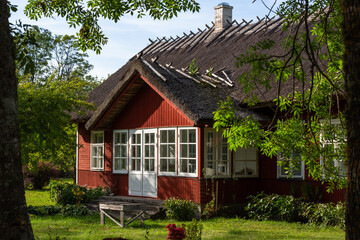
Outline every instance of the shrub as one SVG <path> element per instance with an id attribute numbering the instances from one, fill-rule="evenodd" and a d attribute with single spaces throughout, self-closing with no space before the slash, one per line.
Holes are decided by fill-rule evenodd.
<path id="1" fill-rule="evenodd" d="M 257 220 L 269 220 L 286 221 L 290 222 L 299 221 L 303 222 L 305 221 L 299 213 L 304 206 L 300 199 L 297 199 L 292 196 L 284 195 L 272 194 L 268 195 L 263 193 L 256 194 L 258 195 L 248 197 L 249 201 L 245 209 L 248 213 L 248 217 Z"/>
<path id="2" fill-rule="evenodd" d="M 325 226 L 336 226 L 344 229 L 345 227 L 345 204 L 340 202 L 336 204 L 332 203 L 327 203 L 307 204 L 307 205 L 301 213 L 308 221 L 308 223 L 312 225 Z"/>
<path id="3" fill-rule="evenodd" d="M 94 189 L 90 189 L 74 184 L 52 180 L 50 183 L 50 198 L 58 204 L 62 205 L 73 204 L 78 204 L 87 203 L 100 197 L 101 196 L 109 195 L 110 193 L 109 188 L 104 188 L 98 187 Z"/>
<path id="4" fill-rule="evenodd" d="M 181 240 L 185 238 L 185 233 L 184 229 L 180 227 L 178 228 L 177 229 L 175 224 L 170 224 L 165 227 L 168 231 L 168 235 L 166 239 L 177 240 Z"/>
<path id="5" fill-rule="evenodd" d="M 57 177 L 59 172 L 58 171 L 55 166 L 51 163 L 42 161 L 38 161 L 40 162 L 35 166 L 30 164 L 24 167 L 23 170 L 24 180 L 24 184 L 26 188 L 41 189 L 48 184 L 51 178 L 55 178 Z"/>
<path id="6" fill-rule="evenodd" d="M 60 214 L 63 216 L 85 216 L 90 214 L 90 210 L 84 205 L 75 205 L 67 204 L 61 208 L 61 210 Z"/>
<path id="7" fill-rule="evenodd" d="M 203 226 L 201 222 L 196 220 L 197 219 L 193 219 L 192 222 L 189 223 L 183 226 L 186 234 L 186 238 L 184 239 L 191 240 L 201 240 Z"/>
<path id="8" fill-rule="evenodd" d="M 189 221 L 196 217 L 196 216 L 198 212 L 198 204 L 190 200 L 186 200 L 177 198 L 170 198 L 164 201 L 164 206 L 166 213 L 167 218 L 180 221 Z"/>
<path id="9" fill-rule="evenodd" d="M 39 216 L 55 215 L 59 213 L 61 211 L 61 207 L 57 206 L 50 205 L 48 206 L 35 206 L 29 205 L 28 208 L 28 213 L 31 214 Z"/>

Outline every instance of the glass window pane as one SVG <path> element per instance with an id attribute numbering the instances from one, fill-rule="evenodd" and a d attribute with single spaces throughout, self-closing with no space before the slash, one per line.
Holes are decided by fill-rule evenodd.
<path id="1" fill-rule="evenodd" d="M 104 147 L 100 146 L 98 148 L 98 156 L 102 157 L 103 155 L 103 148 Z"/>
<path id="2" fill-rule="evenodd" d="M 195 144 L 191 144 L 190 146 L 189 144 L 189 157 L 192 158 L 196 158 L 196 145 Z"/>
<path id="3" fill-rule="evenodd" d="M 95 146 L 93 146 L 92 149 L 92 156 L 94 157 L 98 156 L 98 148 Z"/>
<path id="4" fill-rule="evenodd" d="M 189 173 L 195 173 L 196 171 L 196 160 L 189 160 Z"/>
<path id="5" fill-rule="evenodd" d="M 115 157 L 120 157 L 120 146 L 115 146 L 115 150 L 114 148 L 115 152 Z"/>
<path id="6" fill-rule="evenodd" d="M 168 142 L 171 143 L 175 143 L 175 130 L 168 130 Z"/>
<path id="7" fill-rule="evenodd" d="M 167 145 L 160 145 L 160 157 L 167 157 Z"/>
<path id="8" fill-rule="evenodd" d="M 187 135 L 188 130 L 186 130 L 182 129 L 181 131 L 180 129 L 180 142 L 183 143 L 187 143 L 188 142 Z"/>
<path id="9" fill-rule="evenodd" d="M 181 172 L 185 172 L 186 174 L 187 170 L 187 159 L 181 159 L 180 162 L 180 170 Z"/>
<path id="10" fill-rule="evenodd" d="M 115 133 L 115 144 L 121 143 L 120 142 L 120 134 L 119 133 Z"/>
<path id="11" fill-rule="evenodd" d="M 163 172 L 167 172 L 167 159 L 160 159 L 160 171 Z"/>
<path id="12" fill-rule="evenodd" d="M 120 160 L 119 159 L 115 159 L 115 163 L 114 168 L 116 170 L 120 170 Z"/>
<path id="13" fill-rule="evenodd" d="M 170 144 L 169 147 L 168 151 L 169 149 L 169 157 L 175 157 L 175 144 Z"/>
<path id="14" fill-rule="evenodd" d="M 136 157 L 141 157 L 141 146 L 136 146 Z"/>
<path id="15" fill-rule="evenodd" d="M 150 138 L 149 133 L 145 133 L 145 143 L 149 143 L 150 142 Z"/>
<path id="16" fill-rule="evenodd" d="M 167 130 L 160 130 L 160 142 L 163 143 L 167 143 Z"/>
<path id="17" fill-rule="evenodd" d="M 188 145 L 184 144 L 182 144 L 180 148 L 180 157 L 188 157 Z"/>
<path id="18" fill-rule="evenodd" d="M 147 145 L 145 147 L 145 157 L 149 157 L 150 155 L 150 151 L 149 147 L 151 146 Z"/>
<path id="19" fill-rule="evenodd" d="M 126 144 L 127 142 L 127 133 L 121 133 L 121 141 L 119 141 L 123 144 Z"/>
<path id="20" fill-rule="evenodd" d="M 189 142 L 192 143 L 196 143 L 196 130 L 195 129 L 191 129 L 190 131 L 189 129 Z"/>
<path id="21" fill-rule="evenodd" d="M 134 134 L 132 134 L 131 140 L 132 138 L 131 143 L 134 144 L 136 143 L 136 135 Z"/>
<path id="22" fill-rule="evenodd" d="M 136 143 L 139 144 L 141 143 L 141 134 L 136 134 Z"/>
<path id="23" fill-rule="evenodd" d="M 136 170 L 139 171 L 141 170 L 141 159 L 136 159 Z"/>
<path id="24" fill-rule="evenodd" d="M 135 165 L 136 167 L 135 159 L 132 159 L 131 164 L 131 170 L 135 171 L 136 169 Z"/>
<path id="25" fill-rule="evenodd" d="M 121 154 L 120 156 L 123 157 L 127 157 L 127 146 L 126 145 L 122 145 L 120 146 Z"/>
<path id="26" fill-rule="evenodd" d="M 175 172 L 175 159 L 169 159 L 169 172 Z"/>
<path id="27" fill-rule="evenodd" d="M 126 164 L 127 166 L 126 162 L 126 159 L 121 159 L 121 170 L 126 170 Z"/>
<path id="28" fill-rule="evenodd" d="M 150 135 L 150 143 L 155 143 L 155 135 L 156 134 L 152 133 Z"/>

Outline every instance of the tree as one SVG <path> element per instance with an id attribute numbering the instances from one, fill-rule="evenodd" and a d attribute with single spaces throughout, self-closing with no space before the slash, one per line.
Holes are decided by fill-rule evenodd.
<path id="1" fill-rule="evenodd" d="M 273 102 L 274 119 L 265 127 L 250 117 L 245 119 L 238 119 L 234 112 L 233 103 L 229 101 L 220 103 L 219 107 L 214 116 L 216 122 L 214 126 L 218 129 L 224 129 L 224 133 L 232 149 L 254 145 L 258 146 L 263 153 L 269 156 L 280 154 L 280 163 L 291 176 L 292 169 L 299 167 L 299 161 L 293 157 L 295 153 L 300 153 L 312 177 L 327 183 L 330 191 L 337 187 L 347 187 L 346 198 L 346 239 L 359 239 L 360 208 L 358 204 L 360 199 L 360 175 L 359 156 L 360 123 L 359 101 L 357 96 L 360 83 L 360 76 L 358 68 L 359 48 L 359 2 L 344 0 L 288 0 L 281 4 L 276 13 L 284 19 L 284 31 L 289 35 L 283 43 L 277 43 L 268 39 L 251 46 L 246 53 L 236 59 L 238 66 L 250 65 L 251 70 L 240 77 L 240 81 L 246 93 L 251 93 L 252 97 L 247 100 L 250 108 L 258 102 L 263 96 L 264 91 L 277 91 L 278 95 L 276 99 L 266 99 Z M 268 51 L 278 44 L 282 44 L 284 54 L 275 55 Z M 347 165 L 347 178 L 341 177 L 343 165 Z M 281 94 L 284 87 L 291 88 L 291 93 L 287 95 Z M 343 111 L 342 100 L 346 100 L 345 115 Z M 334 126 L 334 118 L 341 119 L 337 126 Z"/>
<path id="2" fill-rule="evenodd" d="M 15 59 L 13 39 L 10 34 L 10 26 L 8 21 L 10 10 L 15 8 L 5 0 L 0 0 L 0 32 L 2 37 L 0 39 L 0 46 L 2 50 L 0 54 L 0 60 L 1 64 L 0 69 L 0 111 L 1 115 L 0 144 L 1 155 L 0 162 L 1 189 L 0 212 L 0 227 L 2 239 L 34 239 L 26 207 L 21 169 L 21 164 L 19 135 L 15 67 Z M 125 14 L 132 14 L 136 13 L 140 17 L 146 13 L 155 18 L 159 19 L 161 18 L 166 19 L 177 15 L 178 12 L 189 10 L 193 12 L 200 10 L 198 4 L 192 0 L 170 1 L 166 0 L 152 1 L 137 0 L 135 1 L 108 1 L 92 0 L 85 3 L 79 0 L 65 1 L 40 1 L 30 0 L 27 10 L 34 18 L 38 18 L 43 14 L 49 16 L 56 14 L 66 18 L 72 27 L 81 26 L 80 30 L 78 34 L 81 49 L 93 49 L 100 53 L 101 45 L 105 43 L 106 39 L 97 23 L 98 17 L 100 16 L 117 21 Z"/>

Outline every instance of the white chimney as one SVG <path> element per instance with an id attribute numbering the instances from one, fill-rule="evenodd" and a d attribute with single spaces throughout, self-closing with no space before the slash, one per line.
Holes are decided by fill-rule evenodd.
<path id="1" fill-rule="evenodd" d="M 215 32 L 217 32 L 221 31 L 226 27 L 229 25 L 229 21 L 231 24 L 232 20 L 232 11 L 233 7 L 228 4 L 229 3 L 223 2 L 219 4 L 214 8 L 215 10 Z"/>

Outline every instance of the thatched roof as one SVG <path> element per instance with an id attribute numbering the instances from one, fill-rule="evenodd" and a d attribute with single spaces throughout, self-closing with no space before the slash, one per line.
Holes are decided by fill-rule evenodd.
<path id="1" fill-rule="evenodd" d="M 255 23 L 247 22 L 233 24 L 219 32 L 214 32 L 214 27 L 208 27 L 196 33 L 185 34 L 181 37 L 166 39 L 158 39 L 153 41 L 136 56 L 132 58 L 123 66 L 98 87 L 91 92 L 88 100 L 96 105 L 98 109 L 94 112 L 89 112 L 88 116 L 73 115 L 73 121 L 87 121 L 86 128 L 93 129 L 106 111 L 107 111 L 124 88 L 136 74 L 142 75 L 181 110 L 196 124 L 207 122 L 212 119 L 212 113 L 216 108 L 219 100 L 225 100 L 228 96 L 239 106 L 249 96 L 245 95 L 237 82 L 238 76 L 249 68 L 245 67 L 236 67 L 236 57 L 246 52 L 249 47 L 257 42 L 267 39 L 273 39 L 276 44 L 268 53 L 279 55 L 284 54 L 281 44 L 287 35 L 281 29 L 282 19 L 262 19 Z M 261 90 L 261 101 L 270 103 L 277 95 L 277 86 L 270 91 Z M 239 107 L 238 112 L 239 116 L 244 117 L 250 114 L 261 120 L 267 119 L 265 115 Z M 188 69 L 184 69 L 194 60 L 199 70 L 195 78 L 189 74 Z M 281 93 L 285 94 L 292 91 L 294 85 L 290 82 L 282 86 Z M 212 68 L 212 77 L 209 77 L 205 72 Z"/>

